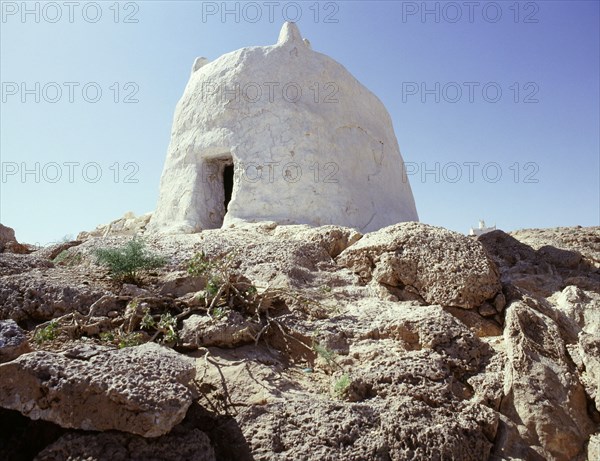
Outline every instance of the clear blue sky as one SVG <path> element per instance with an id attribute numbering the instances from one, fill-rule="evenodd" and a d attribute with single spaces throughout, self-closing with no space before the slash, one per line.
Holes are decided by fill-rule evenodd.
<path id="1" fill-rule="evenodd" d="M 243 46 L 275 44 L 282 23 L 300 14 L 299 28 L 315 49 L 336 59 L 381 99 L 391 113 L 401 152 L 409 167 L 411 183 L 421 221 L 466 233 L 481 217 L 503 229 L 600 224 L 600 126 L 599 1 L 476 2 L 471 10 L 461 2 L 426 2 L 395 2 L 277 2 L 271 13 L 266 2 L 228 4 L 235 13 L 221 17 L 221 2 L 92 2 L 78 2 L 71 8 L 63 3 L 27 2 L 30 13 L 23 15 L 22 2 L 2 2 L 0 78 L 2 87 L 0 148 L 2 167 L 0 199 L 0 222 L 14 228 L 20 241 L 45 244 L 113 220 L 130 210 L 138 214 L 154 210 L 169 139 L 174 108 L 183 91 L 196 56 L 212 59 Z M 22 178 L 23 167 L 32 171 Z M 125 97 L 139 102 L 124 103 Z"/>

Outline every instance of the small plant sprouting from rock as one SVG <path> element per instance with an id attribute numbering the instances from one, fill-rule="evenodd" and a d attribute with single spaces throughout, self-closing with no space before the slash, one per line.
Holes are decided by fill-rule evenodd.
<path id="1" fill-rule="evenodd" d="M 37 344 L 42 344 L 43 342 L 53 340 L 57 338 L 60 332 L 58 323 L 55 319 L 49 323 L 49 324 L 42 328 L 37 331 L 34 335 L 34 339 Z"/>
<path id="2" fill-rule="evenodd" d="M 150 312 L 149 308 L 144 311 L 144 315 L 141 321 L 140 325 L 142 329 L 148 330 L 153 328 L 157 325 L 153 317 L 150 313 Z"/>
<path id="3" fill-rule="evenodd" d="M 116 330 L 112 330 L 103 332 L 98 335 L 101 341 L 112 345 L 116 345 L 120 349 L 128 347 L 133 347 L 138 346 L 146 342 L 143 334 L 135 332 L 129 333 L 124 332 L 120 329 Z"/>
<path id="4" fill-rule="evenodd" d="M 148 308 L 144 310 L 144 314 L 140 322 L 140 327 L 144 330 L 155 330 L 153 337 L 151 339 L 153 342 L 161 333 L 163 336 L 163 342 L 168 343 L 175 343 L 179 338 L 176 327 L 177 327 L 177 318 L 168 312 L 161 314 L 158 320 L 150 313 L 150 309 Z"/>
<path id="5" fill-rule="evenodd" d="M 157 333 L 159 332 L 163 334 L 164 342 L 171 343 L 178 341 L 178 336 L 176 328 L 177 319 L 169 313 L 166 313 L 161 315 L 160 319 L 157 325 Z"/>
<path id="6" fill-rule="evenodd" d="M 100 339 L 102 342 L 113 343 L 115 340 L 115 333 L 112 331 L 107 331 L 99 334 Z"/>
<path id="7" fill-rule="evenodd" d="M 203 251 L 194 255 L 187 263 L 187 272 L 193 276 L 203 276 L 206 280 L 204 291 L 204 301 L 209 315 L 219 318 L 226 314 L 226 308 L 231 308 L 235 305 L 245 307 L 248 312 L 253 313 L 255 305 L 260 302 L 257 288 L 233 268 L 235 261 L 233 253 L 211 259 Z"/>
<path id="8" fill-rule="evenodd" d="M 211 271 L 215 265 L 207 256 L 203 251 L 194 255 L 188 262 L 188 273 L 193 276 L 201 276 L 205 275 Z"/>
<path id="9" fill-rule="evenodd" d="M 343 398 L 350 387 L 351 383 L 351 380 L 348 374 L 344 374 L 334 383 L 334 391 L 335 395 L 339 398 Z"/>
<path id="10" fill-rule="evenodd" d="M 314 351 L 321 357 L 330 365 L 335 362 L 334 361 L 335 357 L 335 352 L 334 352 L 326 347 L 321 345 L 317 343 L 315 343 L 313 347 Z"/>
<path id="11" fill-rule="evenodd" d="M 161 267 L 166 264 L 166 259 L 147 250 L 143 241 L 135 238 L 118 248 L 105 248 L 97 249 L 95 253 L 98 263 L 107 266 L 112 277 L 122 282 L 138 283 L 141 272 Z"/>
<path id="12" fill-rule="evenodd" d="M 326 364 L 331 368 L 335 367 L 341 370 L 343 368 L 337 363 L 336 359 L 337 355 L 334 351 L 330 349 L 325 346 L 321 345 L 317 342 L 314 342 L 312 347 L 315 353 L 320 357 L 325 360 Z"/>
<path id="13" fill-rule="evenodd" d="M 119 339 L 118 348 L 120 349 L 128 347 L 133 347 L 141 345 L 145 342 L 142 334 L 138 333 L 124 333 L 117 338 Z"/>
<path id="14" fill-rule="evenodd" d="M 227 310 L 223 307 L 214 307 L 211 312 L 211 316 L 217 320 L 222 318 L 227 314 Z"/>

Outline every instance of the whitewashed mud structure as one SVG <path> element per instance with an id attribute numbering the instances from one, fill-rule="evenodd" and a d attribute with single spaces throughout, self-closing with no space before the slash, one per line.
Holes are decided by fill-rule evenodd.
<path id="1" fill-rule="evenodd" d="M 191 76 L 175 112 L 170 145 L 161 181 L 158 205 L 149 225 L 149 230 L 170 233 L 191 233 L 241 222 L 274 221 L 281 224 L 342 225 L 369 232 L 397 222 L 418 220 L 415 204 L 389 114 L 380 100 L 359 82 L 341 65 L 329 57 L 314 51 L 293 23 L 284 23 L 276 45 L 244 48 L 224 55 L 212 62 L 200 57 L 194 63 Z"/>

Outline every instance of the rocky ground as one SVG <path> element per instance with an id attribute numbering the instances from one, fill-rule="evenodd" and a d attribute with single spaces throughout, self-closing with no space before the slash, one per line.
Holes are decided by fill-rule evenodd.
<path id="1" fill-rule="evenodd" d="M 80 235 L 80 239 L 37 250 L 17 243 L 10 231 L 0 225 L 0 230 L 0 313 L 0 460 L 379 460 L 600 460 L 600 228 L 531 229 L 507 234 L 499 230 L 474 238 L 419 223 L 402 223 L 364 235 L 342 227 L 279 226 L 268 223 L 168 237 L 145 235 L 146 248 L 167 258 L 164 266 L 142 274 L 134 284 L 115 280 L 95 259 L 95 249 L 122 246 L 132 239 L 127 230 L 142 231 L 143 226 L 118 224 Z"/>

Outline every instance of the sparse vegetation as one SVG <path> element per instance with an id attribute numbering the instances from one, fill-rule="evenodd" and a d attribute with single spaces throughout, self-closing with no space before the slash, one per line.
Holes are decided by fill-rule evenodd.
<path id="1" fill-rule="evenodd" d="M 335 382 L 334 387 L 334 391 L 335 395 L 339 398 L 343 398 L 349 388 L 351 384 L 351 380 L 350 377 L 346 374 L 344 374 Z"/>
<path id="2" fill-rule="evenodd" d="M 320 357 L 325 360 L 327 365 L 332 368 L 336 368 L 342 370 L 342 367 L 336 362 L 337 355 L 334 351 L 322 345 L 317 342 L 313 342 L 312 350 Z"/>
<path id="3" fill-rule="evenodd" d="M 118 348 L 121 349 L 127 347 L 133 347 L 138 346 L 144 343 L 144 338 L 142 334 L 138 333 L 124 333 L 117 338 L 119 339 Z"/>
<path id="4" fill-rule="evenodd" d="M 136 332 L 128 333 L 124 332 L 120 329 L 116 330 L 112 330 L 103 332 L 98 335 L 101 341 L 112 345 L 116 345 L 120 349 L 128 347 L 133 347 L 138 346 L 146 342 L 143 334 Z"/>
<path id="5" fill-rule="evenodd" d="M 188 261 L 187 265 L 187 269 L 189 274 L 195 276 L 202 276 L 207 274 L 214 267 L 214 263 L 208 258 L 204 252 L 201 252 L 196 254 Z"/>
<path id="6" fill-rule="evenodd" d="M 259 300 L 258 289 L 234 269 L 234 253 L 211 259 L 203 252 L 195 254 L 188 262 L 187 270 L 190 275 L 206 277 L 206 284 L 204 290 L 204 302 L 210 315 L 220 318 L 225 314 L 225 310 L 216 308 L 232 307 L 235 305 L 242 306 L 254 314 L 252 307 L 256 305 Z"/>
<path id="7" fill-rule="evenodd" d="M 52 260 L 56 264 L 68 266 L 74 266 L 82 262 L 82 255 L 78 252 L 73 253 L 68 250 L 63 250 Z"/>
<path id="8" fill-rule="evenodd" d="M 214 307 L 210 313 L 212 317 L 216 319 L 220 319 L 226 315 L 227 314 L 227 310 L 223 307 Z"/>
<path id="9" fill-rule="evenodd" d="M 163 342 L 172 343 L 178 341 L 178 334 L 176 329 L 177 319 L 169 313 L 166 313 L 161 315 L 160 319 L 157 325 L 157 333 L 155 333 L 155 338 L 158 332 L 163 334 Z"/>
<path id="10" fill-rule="evenodd" d="M 313 346 L 314 351 L 318 354 L 317 355 L 324 359 L 327 363 L 327 364 L 331 365 L 336 362 L 335 361 L 335 352 L 334 352 L 326 347 L 321 345 L 317 343 L 316 342 Z"/>
<path id="11" fill-rule="evenodd" d="M 96 250 L 95 254 L 98 263 L 107 266 L 112 277 L 122 282 L 139 283 L 139 277 L 141 272 L 161 267 L 166 264 L 166 259 L 147 250 L 143 241 L 135 238 L 118 248 L 104 248 Z"/>
<path id="12" fill-rule="evenodd" d="M 59 325 L 58 321 L 54 320 L 49 323 L 49 324 L 42 328 L 36 331 L 34 335 L 34 339 L 37 344 L 41 344 L 44 342 L 56 339 L 60 332 Z"/>
<path id="13" fill-rule="evenodd" d="M 100 333 L 99 337 L 102 342 L 113 343 L 115 340 L 115 333 L 112 331 L 108 331 Z"/>

